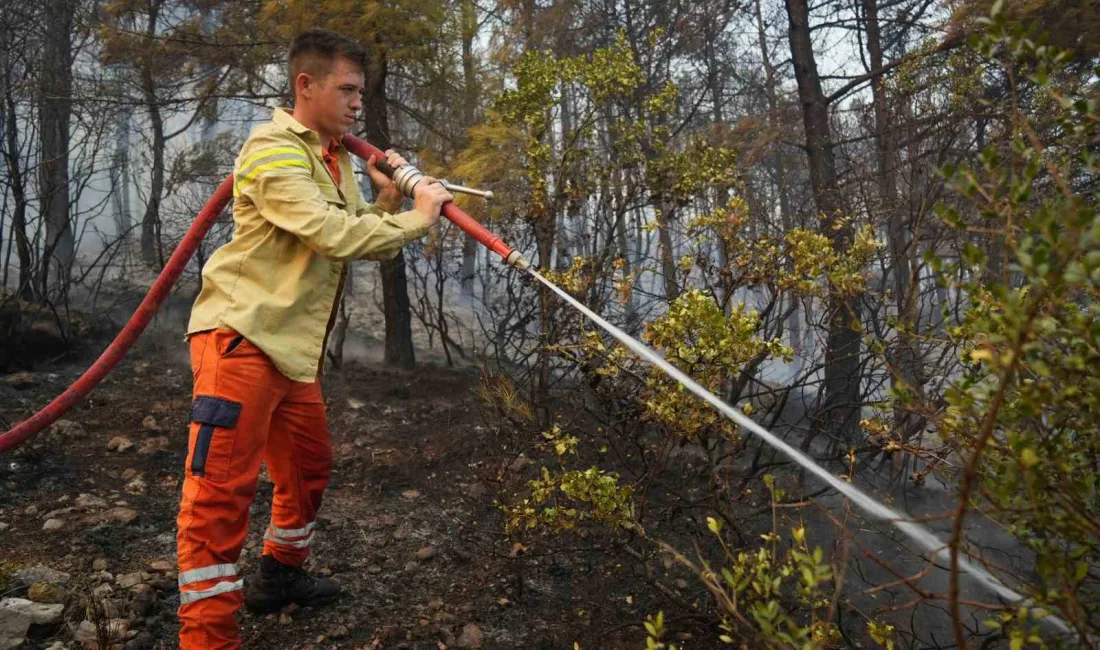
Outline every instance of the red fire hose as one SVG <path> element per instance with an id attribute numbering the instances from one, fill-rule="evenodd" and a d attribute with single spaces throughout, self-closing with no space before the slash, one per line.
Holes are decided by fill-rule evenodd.
<path id="1" fill-rule="evenodd" d="M 0 436 L 0 454 L 13 449 L 57 420 L 83 398 L 113 369 L 143 332 L 181 274 L 200 243 L 232 197 L 233 176 L 222 182 L 197 217 L 134 314 L 116 337 L 87 371 L 64 392 L 44 408 Z M 442 214 L 457 226 L 501 257 L 506 262 L 525 269 L 527 263 L 521 255 L 454 204 L 449 203 L 443 206 Z M 378 161 L 385 161 L 384 153 L 372 145 L 349 134 L 343 141 L 349 151 L 365 159 L 374 155 Z M 390 173 L 384 164 L 379 167 Z"/>

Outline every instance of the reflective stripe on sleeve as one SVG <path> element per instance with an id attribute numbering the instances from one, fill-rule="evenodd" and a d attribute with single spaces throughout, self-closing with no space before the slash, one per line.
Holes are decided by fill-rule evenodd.
<path id="1" fill-rule="evenodd" d="M 301 148 L 293 146 L 284 146 L 265 149 L 245 159 L 240 166 L 240 171 L 235 174 L 234 190 L 237 195 L 249 184 L 253 182 L 266 171 L 282 168 L 303 168 L 307 170 L 311 169 L 309 158 Z"/>

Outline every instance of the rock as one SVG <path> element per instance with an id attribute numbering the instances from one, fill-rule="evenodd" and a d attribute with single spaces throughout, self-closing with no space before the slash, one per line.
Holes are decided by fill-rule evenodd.
<path id="1" fill-rule="evenodd" d="M 108 567 L 107 559 L 102 558 L 98 558 L 93 561 L 92 566 L 92 571 L 106 571 Z"/>
<path id="2" fill-rule="evenodd" d="M 156 454 L 157 452 L 168 448 L 170 444 L 169 438 L 165 436 L 157 436 L 143 441 L 138 451 L 138 454 L 146 456 Z"/>
<path id="3" fill-rule="evenodd" d="M 107 507 L 107 502 L 102 498 L 89 494 L 81 493 L 74 502 L 76 507 L 86 509 L 97 509 Z"/>
<path id="4" fill-rule="evenodd" d="M 121 614 L 121 610 L 118 604 L 114 600 L 104 597 L 95 600 L 86 604 L 85 609 L 85 618 L 88 620 L 97 621 L 120 618 Z"/>
<path id="5" fill-rule="evenodd" d="M 61 604 L 37 603 L 23 598 L 6 598 L 0 601 L 0 611 L 7 609 L 24 613 L 30 618 L 32 624 L 43 625 L 49 625 L 61 622 L 65 606 Z"/>
<path id="6" fill-rule="evenodd" d="M 12 573 L 12 577 L 20 583 L 29 586 L 39 582 L 43 582 L 61 585 L 67 585 L 71 578 L 68 573 L 61 572 L 42 565 L 37 566 Z"/>
<path id="7" fill-rule="evenodd" d="M 24 514 L 31 516 L 37 516 L 38 512 L 37 505 L 32 504 L 25 507 Z"/>
<path id="8" fill-rule="evenodd" d="M 444 604 L 441 598 L 435 598 L 428 602 L 429 607 L 434 610 L 439 610 L 443 608 Z"/>
<path id="9" fill-rule="evenodd" d="M 129 631 L 130 625 L 128 619 L 118 618 L 111 618 L 108 622 L 108 626 L 109 634 L 112 639 L 117 639 L 125 635 Z"/>
<path id="10" fill-rule="evenodd" d="M 97 649 L 101 647 L 98 642 L 97 625 L 91 621 L 85 619 L 74 632 L 73 638 L 85 648 L 92 649 Z M 129 622 L 125 619 L 113 618 L 104 622 L 108 638 L 113 642 L 121 641 L 121 638 L 129 631 Z M 119 646 L 110 646 L 114 648 Z"/>
<path id="11" fill-rule="evenodd" d="M 91 518 L 93 524 L 115 522 L 126 524 L 133 523 L 138 517 L 138 512 L 132 509 L 123 507 L 115 507 Z"/>
<path id="12" fill-rule="evenodd" d="M 147 415 L 143 420 L 142 425 L 145 430 L 150 431 L 158 432 L 162 431 L 162 429 L 153 415 Z"/>
<path id="13" fill-rule="evenodd" d="M 146 488 L 146 483 L 142 477 L 138 476 L 128 483 L 124 488 L 125 491 L 132 494 L 143 494 Z"/>
<path id="14" fill-rule="evenodd" d="M 479 649 L 483 647 L 484 639 L 483 635 L 479 627 L 473 623 L 469 623 L 463 628 L 462 632 L 457 641 L 456 645 L 458 648 Z"/>
<path id="15" fill-rule="evenodd" d="M 98 647 L 98 638 L 96 625 L 88 620 L 83 620 L 73 633 L 74 640 L 83 645 L 96 644 L 91 647 Z"/>
<path id="16" fill-rule="evenodd" d="M 139 471 L 133 468 L 129 468 L 124 470 L 121 476 L 122 479 L 128 481 L 133 479 L 139 475 Z"/>
<path id="17" fill-rule="evenodd" d="M 32 601 L 39 603 L 56 604 L 63 604 L 67 595 L 65 589 L 59 585 L 46 582 L 37 582 L 32 585 L 27 593 L 27 598 Z"/>
<path id="18" fill-rule="evenodd" d="M 53 531 L 60 530 L 64 525 L 64 521 L 60 519 L 52 518 L 47 520 L 44 524 L 42 528 L 43 531 Z"/>
<path id="19" fill-rule="evenodd" d="M 0 532 L 4 531 L 10 527 L 10 524 L 5 522 L 0 521 Z"/>
<path id="20" fill-rule="evenodd" d="M 69 420 L 58 420 L 49 429 L 50 433 L 64 438 L 75 439 L 83 438 L 87 436 L 87 431 L 82 424 Z"/>
<path id="21" fill-rule="evenodd" d="M 168 573 L 175 570 L 176 566 L 174 562 L 167 560 L 154 560 L 148 564 L 151 570 L 158 573 Z"/>
<path id="22" fill-rule="evenodd" d="M 99 585 L 92 590 L 92 595 L 97 598 L 105 598 L 111 594 L 112 594 L 114 590 L 112 585 L 108 583 L 104 583 Z"/>
<path id="23" fill-rule="evenodd" d="M 688 588 L 689 584 L 684 578 L 679 578 L 674 581 L 675 586 L 679 589 L 683 590 Z"/>
<path id="24" fill-rule="evenodd" d="M 435 556 L 437 551 L 435 547 L 431 545 L 428 545 L 421 548 L 416 552 L 416 556 L 418 560 L 425 561 Z"/>
<path id="25" fill-rule="evenodd" d="M 41 517 L 43 519 L 57 519 L 72 512 L 77 509 L 73 507 L 66 507 L 53 510 L 46 514 Z"/>
<path id="26" fill-rule="evenodd" d="M 33 373 L 29 372 L 18 372 L 5 377 L 4 382 L 16 390 L 24 390 L 32 387 L 36 385 L 37 381 Z"/>
<path id="27" fill-rule="evenodd" d="M 151 576 L 147 573 L 141 571 L 117 576 L 116 585 L 121 588 L 128 589 L 147 581 Z"/>
<path id="28" fill-rule="evenodd" d="M 410 489 L 402 492 L 401 497 L 407 500 L 415 500 L 421 496 L 419 491 L 414 489 Z"/>
<path id="29" fill-rule="evenodd" d="M 284 612 L 279 615 L 278 623 L 282 625 L 287 625 L 292 622 L 292 618 L 289 613 Z"/>
<path id="30" fill-rule="evenodd" d="M 346 518 L 343 516 L 332 513 L 321 512 L 317 515 L 317 519 L 330 523 L 335 528 L 341 527 L 345 524 Z"/>
<path id="31" fill-rule="evenodd" d="M 32 622 L 31 616 L 25 612 L 15 609 L 0 608 L 0 650 L 10 650 L 22 645 Z"/>
<path id="32" fill-rule="evenodd" d="M 405 572 L 409 573 L 413 573 L 419 568 L 419 564 L 415 561 L 410 560 L 404 567 Z"/>
<path id="33" fill-rule="evenodd" d="M 372 565 L 367 568 L 368 573 L 373 574 L 378 574 L 383 571 L 382 567 L 376 565 Z"/>
<path id="34" fill-rule="evenodd" d="M 108 442 L 107 449 L 110 451 L 115 451 L 121 453 L 128 451 L 136 445 L 125 436 L 115 436 Z"/>

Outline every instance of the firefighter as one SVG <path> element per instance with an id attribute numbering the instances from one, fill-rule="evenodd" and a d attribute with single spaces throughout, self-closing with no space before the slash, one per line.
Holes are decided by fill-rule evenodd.
<path id="1" fill-rule="evenodd" d="M 333 579 L 309 575 L 302 567 L 316 537 L 315 522 L 332 466 L 331 443 L 318 379 L 349 259 L 391 260 L 404 245 L 426 234 L 452 196 L 436 181 L 417 185 L 413 210 L 398 213 L 403 196 L 371 159 L 366 170 L 378 191 L 373 205 L 363 201 L 348 154 L 340 144 L 361 107 L 365 53 L 357 43 L 327 30 L 309 30 L 294 40 L 288 59 L 294 109 L 275 109 L 272 121 L 254 129 L 234 163 L 233 238 L 213 254 L 202 270 L 202 289 L 193 307 L 187 333 L 194 378 L 188 453 L 178 523 L 180 648 L 224 649 L 241 647 L 235 617 L 243 601 L 251 611 L 270 612 L 290 603 L 312 607 L 332 601 L 341 591 Z M 244 581 L 237 568 L 262 461 L 275 485 L 271 513 L 257 572 Z M 390 149 L 386 162 L 395 169 L 407 162 Z"/>

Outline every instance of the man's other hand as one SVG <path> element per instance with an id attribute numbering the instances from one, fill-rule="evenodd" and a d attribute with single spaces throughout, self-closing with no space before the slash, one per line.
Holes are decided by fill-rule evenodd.
<path id="1" fill-rule="evenodd" d="M 426 177 L 417 184 L 414 190 L 414 208 L 426 216 L 433 225 L 439 221 L 442 204 L 455 200 L 453 196 L 435 179 L 430 177 Z"/>
<path id="2" fill-rule="evenodd" d="M 388 176 L 378 169 L 375 155 L 367 159 L 367 172 L 375 188 L 377 188 L 378 194 L 375 201 L 375 205 L 385 211 L 393 213 L 397 211 L 403 198 L 400 191 Z M 386 153 L 386 163 L 394 170 L 409 163 L 405 159 L 393 149 L 388 149 Z"/>

